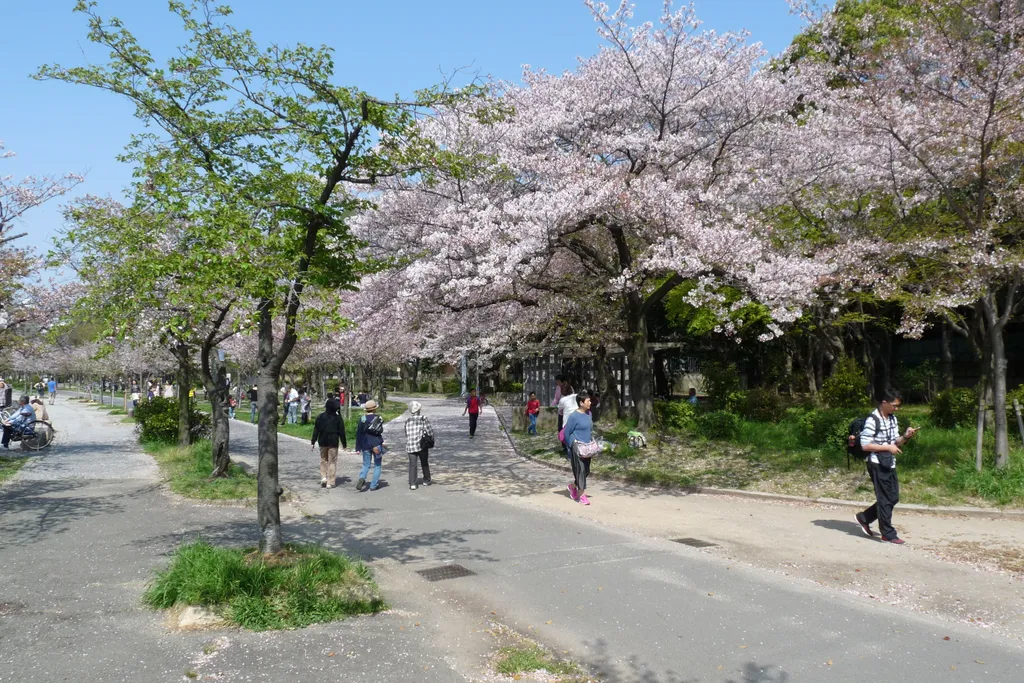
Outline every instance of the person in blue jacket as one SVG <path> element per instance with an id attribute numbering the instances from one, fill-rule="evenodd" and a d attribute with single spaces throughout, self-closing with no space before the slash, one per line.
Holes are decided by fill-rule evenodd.
<path id="1" fill-rule="evenodd" d="M 357 491 L 366 491 L 366 481 L 372 461 L 373 467 L 372 480 L 368 486 L 369 490 L 378 490 L 384 450 L 384 442 L 383 433 L 384 427 L 382 418 L 376 414 L 377 404 L 373 399 L 366 401 L 363 406 L 365 413 L 361 418 L 357 426 L 355 450 L 362 453 L 363 463 L 356 485 Z"/>
<path id="2" fill-rule="evenodd" d="M 587 391 L 580 391 L 576 396 L 577 410 L 573 411 L 565 416 L 564 441 L 568 450 L 574 479 L 573 483 L 566 485 L 572 499 L 584 505 L 590 505 L 590 501 L 586 495 L 586 484 L 590 469 L 590 458 L 581 458 L 574 452 L 573 445 L 576 441 L 587 443 L 593 441 L 593 421 L 589 412 L 591 407 L 591 397 Z"/>

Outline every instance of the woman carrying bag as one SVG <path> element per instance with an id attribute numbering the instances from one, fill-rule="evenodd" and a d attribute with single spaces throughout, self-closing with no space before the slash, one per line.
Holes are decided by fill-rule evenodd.
<path id="1" fill-rule="evenodd" d="M 410 415 L 405 424 L 405 431 L 407 442 L 407 451 L 409 459 L 409 490 L 417 490 L 417 459 L 421 465 L 423 474 L 423 485 L 432 485 L 428 461 L 429 449 L 434 447 L 434 435 L 428 419 L 421 414 L 422 406 L 418 401 L 412 401 L 409 405 Z"/>
<path id="2" fill-rule="evenodd" d="M 565 416 L 564 441 L 569 451 L 574 481 L 566 486 L 571 498 L 583 505 L 591 505 L 585 492 L 587 481 L 590 471 L 591 459 L 600 450 L 600 446 L 593 438 L 593 422 L 589 412 L 591 405 L 590 395 L 585 391 L 580 391 L 576 396 L 577 409 Z"/>

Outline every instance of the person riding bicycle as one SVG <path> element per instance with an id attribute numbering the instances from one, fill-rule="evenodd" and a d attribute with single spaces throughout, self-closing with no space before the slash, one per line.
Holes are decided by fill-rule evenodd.
<path id="1" fill-rule="evenodd" d="M 9 448 L 9 444 L 13 435 L 22 435 L 33 428 L 36 421 L 35 413 L 33 409 L 29 404 L 29 398 L 26 394 L 19 398 L 19 405 L 18 409 L 11 419 L 3 422 L 3 435 L 0 444 L 4 449 Z"/>

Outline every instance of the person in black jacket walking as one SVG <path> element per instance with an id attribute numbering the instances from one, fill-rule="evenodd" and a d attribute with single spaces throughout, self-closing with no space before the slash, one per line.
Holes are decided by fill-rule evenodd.
<path id="1" fill-rule="evenodd" d="M 319 442 L 321 460 L 320 461 L 321 487 L 330 489 L 335 487 L 336 481 L 336 470 L 339 442 L 343 448 L 347 448 L 347 441 L 345 431 L 344 422 L 339 412 L 339 404 L 333 399 L 329 399 L 325 406 L 325 412 L 320 414 L 315 421 L 311 442 L 311 450 Z"/>

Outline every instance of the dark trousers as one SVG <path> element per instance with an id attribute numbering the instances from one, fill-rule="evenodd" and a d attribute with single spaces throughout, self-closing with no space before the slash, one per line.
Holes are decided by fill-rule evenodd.
<path id="1" fill-rule="evenodd" d="M 469 413 L 469 432 L 470 436 L 474 435 L 476 430 L 479 414 L 477 413 Z"/>
<path id="2" fill-rule="evenodd" d="M 585 491 L 590 470 L 591 458 L 581 458 L 570 449 L 570 463 L 571 463 L 575 486 L 580 491 Z"/>
<path id="3" fill-rule="evenodd" d="M 424 482 L 429 482 L 431 479 L 428 460 L 429 452 L 428 448 L 420 451 L 412 453 L 408 453 L 409 465 L 409 486 L 415 485 L 417 480 L 417 460 L 422 468 Z"/>
<path id="4" fill-rule="evenodd" d="M 897 532 L 891 523 L 893 508 L 899 501 L 899 487 L 896 469 L 885 468 L 876 463 L 868 462 L 867 467 L 869 475 L 873 483 L 876 496 L 876 502 L 862 513 L 866 523 L 870 524 L 877 520 L 882 537 L 888 540 L 897 538 Z"/>
<path id="5" fill-rule="evenodd" d="M 13 431 L 13 427 L 5 425 L 3 427 L 2 446 L 7 448 L 10 442 Z"/>
<path id="6" fill-rule="evenodd" d="M 564 425 L 564 418 L 563 414 L 559 413 L 558 415 L 557 426 L 557 431 L 560 433 Z"/>

